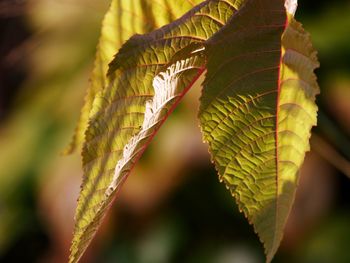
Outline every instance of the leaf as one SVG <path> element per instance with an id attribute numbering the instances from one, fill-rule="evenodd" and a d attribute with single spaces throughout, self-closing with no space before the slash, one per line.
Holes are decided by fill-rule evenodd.
<path id="1" fill-rule="evenodd" d="M 202 3 L 176 21 L 149 34 L 133 36 L 121 49 L 110 65 L 107 85 L 95 94 L 89 117 L 90 119 L 83 148 L 83 159 L 84 177 L 76 214 L 76 224 L 71 249 L 70 262 L 77 262 L 87 247 L 93 237 L 107 210 L 130 171 L 156 132 L 186 92 L 203 72 L 205 63 L 202 53 L 202 43 L 220 29 L 240 6 L 243 1 L 227 0 L 211 0 Z"/>
<path id="2" fill-rule="evenodd" d="M 265 247 L 267 262 L 271 261 L 281 241 L 285 224 L 293 202 L 298 180 L 299 169 L 309 148 L 309 140 L 311 127 L 316 124 L 317 108 L 315 104 L 315 97 L 319 90 L 313 70 L 319 65 L 309 37 L 291 14 L 287 15 L 283 0 L 252 0 L 247 2 L 224 28 L 204 44 L 208 58 L 207 73 L 201 99 L 201 105 L 199 114 L 204 140 L 209 143 L 209 149 L 220 178 L 235 197 L 240 208 L 254 227 Z M 289 12 L 294 14 L 296 1 L 285 1 Z"/>
<path id="3" fill-rule="evenodd" d="M 85 137 L 85 131 L 87 127 L 94 98 L 98 92 L 108 85 L 109 81 L 107 77 L 108 65 L 124 42 L 137 33 L 146 33 L 171 22 L 188 10 L 196 4 L 202 0 L 120 0 L 113 0 L 105 17 L 102 24 L 101 34 L 97 48 L 96 57 L 91 78 L 91 85 L 87 91 L 85 98 L 85 102 L 71 143 L 64 152 L 64 154 L 69 154 L 76 150 L 82 143 Z"/>

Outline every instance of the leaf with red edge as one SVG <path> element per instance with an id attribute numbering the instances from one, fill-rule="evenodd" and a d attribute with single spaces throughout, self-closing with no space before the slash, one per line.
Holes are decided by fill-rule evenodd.
<path id="1" fill-rule="evenodd" d="M 85 131 L 87 127 L 94 98 L 98 92 L 108 85 L 109 81 L 107 77 L 108 66 L 111 61 L 122 45 L 134 34 L 143 34 L 151 31 L 173 21 L 202 1 L 203 0 L 117 0 L 113 0 L 102 23 L 101 34 L 97 48 L 95 61 L 91 79 L 91 84 L 86 93 L 85 100 L 78 123 L 77 122 L 76 130 L 71 142 L 64 153 L 69 154 L 76 150 L 83 143 L 85 136 Z"/>
<path id="2" fill-rule="evenodd" d="M 209 149 L 220 178 L 234 196 L 240 208 L 248 219 L 264 244 L 268 262 L 270 262 L 277 250 L 282 239 L 284 227 L 293 203 L 298 181 L 299 169 L 309 148 L 310 129 L 316 124 L 317 110 L 314 98 L 319 91 L 315 76 L 313 72 L 318 65 L 316 54 L 312 47 L 309 36 L 293 17 L 297 1 L 267 0 L 251 0 L 246 3 L 226 26 L 204 44 L 208 58 L 207 72 L 201 99 L 200 118 L 204 140 L 209 143 Z"/>
<path id="3" fill-rule="evenodd" d="M 94 99 L 89 112 L 89 123 L 85 133 L 82 156 L 83 160 L 84 177 L 76 214 L 76 222 L 71 250 L 70 262 L 76 262 L 81 257 L 94 235 L 108 208 L 111 204 L 122 184 L 156 132 L 184 94 L 204 70 L 205 61 L 202 54 L 203 48 L 202 44 L 222 27 L 241 5 L 242 1 L 228 0 L 210 0 L 198 5 L 178 20 L 151 33 L 144 35 L 136 35 L 123 45 L 114 59 L 110 64 L 106 85 L 93 94 Z"/>

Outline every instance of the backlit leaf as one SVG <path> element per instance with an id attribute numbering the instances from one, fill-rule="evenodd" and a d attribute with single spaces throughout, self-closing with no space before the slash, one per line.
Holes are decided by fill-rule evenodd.
<path id="1" fill-rule="evenodd" d="M 76 223 L 71 251 L 70 262 L 77 262 L 90 242 L 107 210 L 130 171 L 160 126 L 182 97 L 204 70 L 205 61 L 202 54 L 204 42 L 222 27 L 244 1 L 226 0 L 206 1 L 195 7 L 180 19 L 147 35 L 135 35 L 124 45 L 110 65 L 108 76 L 108 80 L 103 88 L 99 88 L 96 94 L 94 90 L 94 98 L 89 115 L 89 124 L 85 134 L 85 141 L 83 147 L 83 159 L 84 177 L 76 214 Z"/>
<path id="2" fill-rule="evenodd" d="M 319 65 L 308 35 L 294 19 L 291 13 L 295 13 L 296 1 L 266 0 L 252 1 L 246 3 L 226 26 L 205 44 L 208 59 L 206 79 L 204 85 L 199 116 L 204 138 L 209 144 L 210 152 L 220 177 L 234 196 L 240 208 L 254 227 L 265 247 L 268 262 L 271 261 L 281 241 L 285 224 L 293 202 L 298 180 L 299 169 L 309 148 L 309 140 L 311 127 L 316 124 L 317 108 L 315 104 L 315 97 L 319 90 L 313 70 Z M 288 9 L 289 15 L 286 11 L 285 3 Z"/>
<path id="3" fill-rule="evenodd" d="M 96 57 L 91 78 L 91 85 L 88 89 L 85 97 L 85 101 L 72 141 L 65 151 L 66 154 L 72 153 L 84 140 L 84 134 L 87 127 L 93 100 L 98 92 L 108 85 L 109 81 L 107 77 L 108 65 L 112 60 L 114 56 L 122 45 L 134 34 L 144 34 L 171 22 L 182 15 L 187 11 L 195 6 L 203 0 L 120 0 L 113 0 L 111 4 L 102 24 L 101 34 L 97 48 Z"/>
<path id="4" fill-rule="evenodd" d="M 88 110 L 89 123 L 85 133 L 83 153 L 84 178 L 76 215 L 76 224 L 71 253 L 70 262 L 76 262 L 89 244 L 107 210 L 130 171 L 164 121 L 187 91 L 203 72 L 207 70 L 199 114 L 204 140 L 208 142 L 211 155 L 221 179 L 235 197 L 240 208 L 254 227 L 265 247 L 268 263 L 272 260 L 282 239 L 284 227 L 293 202 L 298 180 L 298 171 L 309 148 L 310 128 L 316 124 L 316 112 L 315 97 L 319 90 L 313 70 L 319 65 L 308 35 L 293 18 L 296 7 L 296 0 L 249 0 L 245 1 L 225 0 L 208 0 L 195 7 L 180 19 L 149 34 L 133 36 L 120 50 L 109 66 L 108 75 L 93 75 L 97 89 L 91 89 Z M 161 14 L 162 6 L 146 6 L 141 0 L 142 12 L 151 17 L 150 24 L 157 27 L 157 14 Z M 172 1 L 164 1 L 164 6 L 168 11 L 177 9 Z M 164 21 L 172 19 L 178 14 L 166 11 L 167 16 L 160 15 Z M 104 64 L 102 72 L 107 71 L 107 64 Z"/>

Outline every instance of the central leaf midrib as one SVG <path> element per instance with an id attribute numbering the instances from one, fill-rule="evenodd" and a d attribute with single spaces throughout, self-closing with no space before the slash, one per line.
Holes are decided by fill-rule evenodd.
<path id="1" fill-rule="evenodd" d="M 279 238 L 280 234 L 278 229 L 279 217 L 279 201 L 280 197 L 279 188 L 280 184 L 279 161 L 279 121 L 280 99 L 281 89 L 283 82 L 282 78 L 283 64 L 283 57 L 285 52 L 283 49 L 283 42 L 282 44 L 283 33 L 281 36 L 281 42 L 280 47 L 281 45 L 280 54 L 280 59 L 278 73 L 278 83 L 276 107 L 276 128 L 275 126 L 276 131 L 275 135 L 276 159 L 276 198 L 275 205 L 276 203 L 275 214 L 275 218 L 274 235 L 271 250 L 269 251 L 274 251 L 276 247 L 277 246 L 278 246 L 280 242 Z M 286 15 L 284 26 L 284 32 L 286 28 L 287 28 L 288 24 L 288 16 Z"/>

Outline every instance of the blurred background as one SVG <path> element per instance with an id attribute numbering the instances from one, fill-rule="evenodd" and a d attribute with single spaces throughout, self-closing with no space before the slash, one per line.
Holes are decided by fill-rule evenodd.
<path id="1" fill-rule="evenodd" d="M 72 233 L 74 212 L 82 175 L 79 154 L 60 156 L 61 152 L 70 141 L 88 85 L 102 18 L 110 1 L 103 0 L 0 0 L 0 262 L 66 262 Z M 82 262 L 155 263 L 179 262 L 224 263 L 264 263 L 263 249 L 252 228 L 238 210 L 230 194 L 219 181 L 208 154 L 207 146 L 202 143 L 197 117 L 199 90 L 192 90 L 163 127 L 129 178 L 112 210 Z M 321 67 L 317 72 L 322 93 L 318 98 L 319 111 L 319 126 L 313 130 L 312 151 L 308 154 L 302 170 L 300 184 L 294 208 L 287 226 L 284 240 L 274 262 L 301 263 L 350 263 L 350 163 L 350 100 L 350 1 L 344 0 L 323 1 L 300 0 L 297 17 L 311 34 L 315 46 L 318 50 Z"/>

